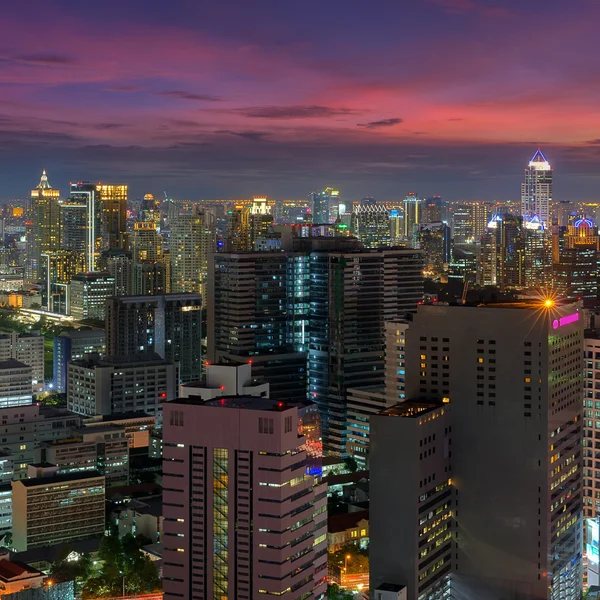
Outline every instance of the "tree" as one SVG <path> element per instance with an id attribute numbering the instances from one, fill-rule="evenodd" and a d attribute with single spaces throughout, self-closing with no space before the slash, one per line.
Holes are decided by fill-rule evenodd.
<path id="1" fill-rule="evenodd" d="M 345 458 L 343 462 L 345 467 L 348 472 L 352 473 L 356 473 L 358 470 L 358 464 L 356 460 L 353 456 L 352 456 Z"/>
<path id="2" fill-rule="evenodd" d="M 327 592 L 327 598 L 330 600 L 353 600 L 354 596 L 352 593 L 346 591 L 341 589 L 337 584 L 328 585 Z"/>

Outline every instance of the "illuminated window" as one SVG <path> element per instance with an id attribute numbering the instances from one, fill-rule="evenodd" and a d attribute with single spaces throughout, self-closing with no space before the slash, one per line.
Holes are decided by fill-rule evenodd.
<path id="1" fill-rule="evenodd" d="M 21 444 L 19 448 L 21 449 L 19 450 L 26 450 L 26 446 L 25 444 Z"/>
<path id="2" fill-rule="evenodd" d="M 484 362 L 484 358 L 480 357 L 478 359 L 478 363 L 482 363 Z"/>
<path id="3" fill-rule="evenodd" d="M 525 383 L 529 383 L 531 382 L 531 378 L 529 377 L 527 377 L 524 379 Z"/>
<path id="4" fill-rule="evenodd" d="M 361 536 L 363 536 L 363 537 L 367 535 L 366 529 L 361 529 Z"/>
<path id="5" fill-rule="evenodd" d="M 426 359 L 426 355 L 425 354 L 421 354 L 420 356 L 421 360 L 425 360 Z"/>
<path id="6" fill-rule="evenodd" d="M 420 367 L 423 369 L 426 368 L 426 363 L 420 363 Z"/>
<path id="7" fill-rule="evenodd" d="M 228 544 L 229 540 L 228 497 L 229 490 L 228 471 L 228 449 L 215 448 L 213 455 L 213 583 L 214 589 L 213 600 L 219 600 L 228 595 Z"/>
<path id="8" fill-rule="evenodd" d="M 356 530 L 352 530 L 354 531 L 351 531 L 351 536 L 352 538 L 356 538 L 358 536 L 358 532 Z"/>

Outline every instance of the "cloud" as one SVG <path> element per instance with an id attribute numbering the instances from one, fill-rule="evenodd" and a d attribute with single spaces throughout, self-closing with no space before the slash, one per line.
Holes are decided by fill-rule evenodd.
<path id="1" fill-rule="evenodd" d="M 269 134 L 268 132 L 254 131 L 242 131 L 222 130 L 218 130 L 214 133 L 221 134 L 227 134 L 236 136 L 253 141 L 263 141 Z"/>
<path id="2" fill-rule="evenodd" d="M 188 91 L 184 90 L 172 90 L 170 91 L 154 92 L 154 95 L 159 96 L 170 97 L 180 99 L 200 101 L 216 102 L 224 100 L 222 97 L 208 94 L 201 94 Z"/>
<path id="3" fill-rule="evenodd" d="M 385 127 L 389 127 L 394 126 L 403 122 L 403 118 L 390 118 L 386 119 L 365 123 L 359 123 L 358 126 L 368 129 L 373 129 Z"/>
<path id="4" fill-rule="evenodd" d="M 356 114 L 363 112 L 354 109 L 344 108 L 338 108 L 319 105 L 303 105 L 277 106 L 269 105 L 238 109 L 234 112 L 250 118 L 277 119 L 286 120 L 293 119 L 326 118 Z"/>
<path id="5" fill-rule="evenodd" d="M 586 144 L 591 145 L 600 145 L 600 139 L 595 139 L 593 140 L 589 140 L 585 142 Z"/>
<path id="6" fill-rule="evenodd" d="M 35 54 L 0 56 L 0 59 L 4 59 L 23 64 L 53 66 L 70 65 L 75 64 L 75 60 L 65 55 L 49 53 L 37 53 Z"/>
<path id="7" fill-rule="evenodd" d="M 462 121 L 465 119 L 463 118 L 449 118 L 448 121 L 451 122 L 457 122 Z"/>
<path id="8" fill-rule="evenodd" d="M 100 130 L 106 130 L 117 129 L 122 128 L 128 126 L 122 123 L 112 123 L 108 122 L 106 123 L 100 123 L 93 125 L 94 128 Z"/>
<path id="9" fill-rule="evenodd" d="M 144 88 L 140 86 L 136 86 L 124 85 L 122 86 L 116 86 L 104 88 L 106 90 L 104 91 L 125 92 L 134 92 L 143 90 Z"/>

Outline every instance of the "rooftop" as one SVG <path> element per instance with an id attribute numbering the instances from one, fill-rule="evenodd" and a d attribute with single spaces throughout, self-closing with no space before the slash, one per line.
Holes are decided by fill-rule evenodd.
<path id="1" fill-rule="evenodd" d="M 88 472 L 70 473 L 44 477 L 31 478 L 12 482 L 16 484 L 20 483 L 26 487 L 32 487 L 70 482 L 73 481 L 90 479 L 95 478 L 105 478 L 97 471 L 86 471 Z"/>
<path id="2" fill-rule="evenodd" d="M 27 369 L 31 370 L 30 366 L 11 358 L 0 362 L 0 370 L 17 369 Z"/>
<path id="3" fill-rule="evenodd" d="M 105 356 L 101 358 L 98 354 L 88 355 L 89 357 L 71 361 L 71 364 L 88 368 L 100 367 L 107 366 L 111 367 L 145 365 L 173 364 L 172 362 L 162 358 L 155 352 L 143 352 L 135 354 L 110 356 Z"/>
<path id="4" fill-rule="evenodd" d="M 407 418 L 416 418 L 421 416 L 425 413 L 433 411 L 440 408 L 445 405 L 443 403 L 422 401 L 414 401 L 408 400 L 397 404 L 381 411 L 376 414 L 380 415 Z"/>
<path id="5" fill-rule="evenodd" d="M 71 339 L 83 339 L 91 337 L 97 338 L 101 338 L 105 337 L 105 333 L 103 330 L 99 330 L 74 330 L 64 331 L 57 337 L 67 337 Z"/>
<path id="6" fill-rule="evenodd" d="M 328 523 L 327 527 L 328 533 L 338 533 L 356 527 L 361 520 L 369 520 L 369 510 L 361 510 L 359 511 L 351 512 L 344 514 L 332 515 L 328 517 Z"/>
<path id="7" fill-rule="evenodd" d="M 187 398 L 182 398 L 171 401 L 170 403 L 192 405 L 229 408 L 258 410 L 265 411 L 275 411 L 280 412 L 300 405 L 298 403 L 287 403 L 267 398 L 255 396 L 223 396 L 219 398 L 204 401 L 201 397 L 196 396 L 192 396 Z M 306 405 L 311 404 L 306 401 Z"/>
<path id="8" fill-rule="evenodd" d="M 24 563 L 7 560 L 0 560 L 0 580 L 9 581 L 15 578 L 19 578 L 21 580 L 27 576 L 34 577 L 38 577 L 44 574 Z"/>

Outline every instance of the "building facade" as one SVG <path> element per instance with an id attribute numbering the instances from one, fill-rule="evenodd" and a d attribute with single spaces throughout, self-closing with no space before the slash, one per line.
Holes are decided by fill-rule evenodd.
<path id="1" fill-rule="evenodd" d="M 550 206 L 552 199 L 553 169 L 540 149 L 538 149 L 533 156 L 525 170 L 525 176 L 524 181 L 521 186 L 521 216 L 531 218 L 537 216 L 545 227 L 551 225 L 550 216 Z"/>
<path id="2" fill-rule="evenodd" d="M 95 320 L 104 320 L 105 314 L 105 306 L 106 300 L 115 295 L 115 278 L 107 272 L 96 272 L 92 273 L 80 273 L 73 277 L 70 284 L 70 313 L 75 319 L 80 320 L 92 319 Z"/>
<path id="3" fill-rule="evenodd" d="M 320 448 L 317 413 L 309 404 L 299 406 L 266 398 L 232 396 L 205 401 L 192 397 L 169 403 L 165 406 L 163 475 L 165 483 L 163 494 L 164 520 L 163 553 L 164 596 L 166 600 L 185 597 L 190 600 L 227 597 L 239 600 L 257 600 L 281 596 L 293 598 L 322 599 L 326 597 L 327 530 L 326 525 L 326 486 L 320 482 Z"/>

